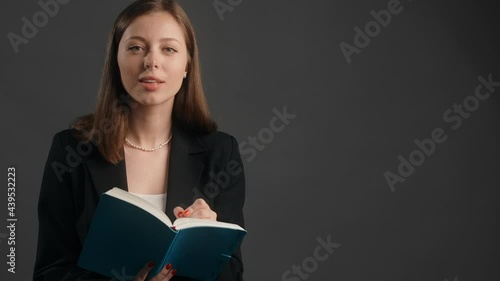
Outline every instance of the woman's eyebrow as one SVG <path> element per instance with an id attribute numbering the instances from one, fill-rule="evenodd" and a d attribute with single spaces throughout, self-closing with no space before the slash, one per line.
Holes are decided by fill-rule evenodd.
<path id="1" fill-rule="evenodd" d="M 132 36 L 126 39 L 128 41 L 133 40 L 137 40 L 145 42 L 146 40 L 146 39 L 140 36 Z M 171 37 L 167 37 L 165 38 L 161 38 L 160 41 L 175 41 L 179 43 L 180 43 L 179 40 L 176 39 Z"/>

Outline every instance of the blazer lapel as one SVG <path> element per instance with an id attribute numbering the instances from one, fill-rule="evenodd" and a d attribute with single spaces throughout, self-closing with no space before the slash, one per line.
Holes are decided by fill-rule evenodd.
<path id="1" fill-rule="evenodd" d="M 127 181 L 126 176 L 125 161 L 123 160 L 119 162 L 115 165 L 108 162 L 99 155 L 99 157 L 95 157 L 85 162 L 85 164 L 89 173 L 92 183 L 96 190 L 98 195 L 99 195 L 109 190 L 114 187 L 117 187 L 122 189 L 128 191 Z M 97 150 L 97 146 L 93 148 Z"/>
<path id="2" fill-rule="evenodd" d="M 172 210 L 177 206 L 185 208 L 191 205 L 196 197 L 195 191 L 200 183 L 201 175 L 205 166 L 203 162 L 204 152 L 206 152 L 206 148 L 200 140 L 196 137 L 191 137 L 179 129 L 174 126 L 171 148 L 171 153 L 169 163 L 167 194 L 166 213 L 173 223 L 175 219 L 175 215 Z"/>
<path id="3" fill-rule="evenodd" d="M 173 210 L 177 205 L 186 208 L 194 202 L 194 198 L 198 197 L 195 191 L 199 184 L 202 173 L 205 165 L 203 161 L 206 148 L 200 140 L 196 137 L 192 137 L 174 126 L 170 154 L 168 175 L 166 213 L 169 218 L 174 222 L 175 218 Z M 115 165 L 108 162 L 101 157 L 97 151 L 97 147 L 93 147 L 96 151 L 97 156 L 84 161 L 89 174 L 98 196 L 114 187 L 117 187 L 128 191 L 125 163 L 124 159 Z"/>
<path id="4" fill-rule="evenodd" d="M 83 211 L 76 223 L 76 225 L 82 244 L 85 239 L 88 230 L 92 221 L 94 213 L 99 201 L 100 195 L 114 187 L 116 187 L 127 190 L 127 182 L 126 177 L 125 162 L 122 161 L 114 165 L 102 158 L 98 151 L 97 147 L 93 146 L 94 152 L 90 157 L 83 162 L 85 177 L 81 179 L 83 186 L 83 190 L 78 190 L 79 194 L 77 196 L 82 199 L 77 202 L 83 205 L 79 206 Z"/>

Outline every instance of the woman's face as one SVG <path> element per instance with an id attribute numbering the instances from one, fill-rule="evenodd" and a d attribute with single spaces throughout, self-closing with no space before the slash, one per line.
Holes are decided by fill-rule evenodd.
<path id="1" fill-rule="evenodd" d="M 123 85 L 128 94 L 137 102 L 142 105 L 149 106 L 162 104 L 169 100 L 173 102 L 173 98 L 180 89 L 187 68 L 188 56 L 184 35 L 182 29 L 175 19 L 167 12 L 156 12 L 149 14 L 143 15 L 135 19 L 124 32 L 118 47 L 118 64 Z"/>

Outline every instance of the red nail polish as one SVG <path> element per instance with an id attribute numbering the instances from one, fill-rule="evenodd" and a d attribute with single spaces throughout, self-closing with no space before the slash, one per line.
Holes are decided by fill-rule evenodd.
<path id="1" fill-rule="evenodd" d="M 190 212 L 187 210 L 185 211 L 184 212 L 184 216 L 189 216 Z"/>
<path id="2" fill-rule="evenodd" d="M 178 217 L 182 217 L 183 215 L 182 211 L 181 213 L 180 211 L 178 214 Z"/>
<path id="3" fill-rule="evenodd" d="M 171 264 L 167 264 L 165 268 L 167 269 L 165 270 L 170 270 L 172 268 Z"/>
<path id="4" fill-rule="evenodd" d="M 154 262 L 149 262 L 148 265 L 148 267 L 153 267 L 154 266 Z"/>
<path id="5" fill-rule="evenodd" d="M 171 273 L 173 274 L 171 275 L 175 275 L 176 273 L 176 269 L 173 269 Z"/>

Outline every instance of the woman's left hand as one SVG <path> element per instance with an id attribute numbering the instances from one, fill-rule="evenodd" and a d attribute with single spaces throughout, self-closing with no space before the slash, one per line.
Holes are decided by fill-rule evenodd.
<path id="1" fill-rule="evenodd" d="M 192 218 L 207 219 L 215 221 L 217 220 L 217 213 L 213 211 L 210 207 L 203 199 L 199 198 L 192 205 L 185 209 L 178 206 L 174 208 L 174 213 L 177 218 Z"/>

